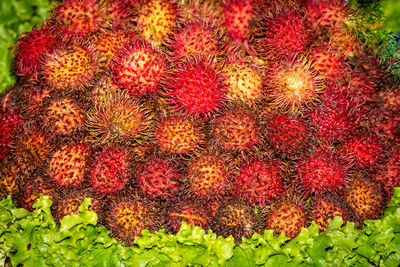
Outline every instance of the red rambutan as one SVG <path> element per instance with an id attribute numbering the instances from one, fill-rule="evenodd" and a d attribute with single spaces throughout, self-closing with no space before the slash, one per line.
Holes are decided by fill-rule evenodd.
<path id="1" fill-rule="evenodd" d="M 313 48 L 309 56 L 309 59 L 312 63 L 311 68 L 319 73 L 323 77 L 324 77 L 329 81 L 334 81 L 343 80 L 344 77 L 348 76 L 349 71 L 350 71 L 348 66 L 345 62 L 345 57 L 333 52 L 328 46 L 322 46 Z"/>
<path id="2" fill-rule="evenodd" d="M 20 116 L 19 112 L 15 109 L 7 108 L 0 107 L 0 160 L 4 158 L 8 155 L 10 148 L 12 145 L 12 137 L 16 128 L 24 122 Z"/>
<path id="3" fill-rule="evenodd" d="M 393 150 L 391 151 L 392 153 L 390 159 L 384 164 L 379 165 L 377 173 L 373 177 L 375 181 L 381 184 L 388 195 L 392 194 L 393 187 L 400 186 L 400 152 L 398 151 Z"/>

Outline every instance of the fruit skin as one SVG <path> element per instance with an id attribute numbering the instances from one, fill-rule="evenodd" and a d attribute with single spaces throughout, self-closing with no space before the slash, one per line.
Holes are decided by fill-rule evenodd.
<path id="1" fill-rule="evenodd" d="M 39 30 L 35 25 L 30 32 L 23 33 L 16 41 L 12 51 L 14 59 L 14 64 L 15 74 L 19 76 L 31 77 L 37 80 L 40 69 L 40 65 L 41 59 L 44 53 L 51 52 L 54 48 L 57 40 L 55 36 L 51 32 L 49 27 L 43 24 Z"/>
<path id="2" fill-rule="evenodd" d="M 118 28 L 111 28 L 111 29 L 103 31 L 93 36 L 90 41 L 95 46 L 100 58 L 101 62 L 107 70 L 113 60 L 120 50 L 122 50 L 129 41 L 133 34 L 129 31 Z"/>
<path id="3" fill-rule="evenodd" d="M 254 208 L 250 204 L 244 201 L 238 199 L 230 198 L 223 203 L 219 208 L 216 213 L 211 222 L 211 228 L 216 234 L 224 237 L 225 238 L 231 235 L 234 237 L 236 245 L 242 241 L 242 238 L 250 238 L 257 231 L 260 224 L 259 218 L 255 215 Z"/>
<path id="4" fill-rule="evenodd" d="M 0 160 L 0 198 L 2 199 L 7 197 L 7 195 L 11 195 L 14 200 L 19 196 L 20 188 L 19 182 L 22 178 L 21 177 L 23 176 L 21 167 L 16 160 L 11 159 L 8 158 Z"/>
<path id="5" fill-rule="evenodd" d="M 89 174 L 91 185 L 95 193 L 102 195 L 108 195 L 118 193 L 126 187 L 130 179 L 131 169 L 131 157 L 129 149 L 126 147 L 114 145 L 105 145 L 107 146 L 100 147 L 94 152 L 94 156 L 91 163 L 91 167 Z"/>
<path id="6" fill-rule="evenodd" d="M 256 147 L 256 146 L 261 144 L 260 127 L 259 121 L 258 119 L 251 110 L 239 106 L 237 107 L 233 106 L 225 109 L 222 113 L 215 116 L 211 122 L 210 127 L 210 132 L 216 147 L 225 152 L 241 153 L 250 151 Z"/>
<path id="7" fill-rule="evenodd" d="M 207 59 L 196 57 L 189 57 L 181 61 L 177 62 L 172 71 L 167 74 L 165 80 L 165 95 L 169 98 L 169 102 L 175 110 L 182 110 L 185 115 L 194 115 L 196 119 L 201 116 L 208 118 L 214 113 L 220 109 L 226 99 L 226 85 L 223 77 L 220 73 L 220 68 L 212 58 Z"/>
<path id="8" fill-rule="evenodd" d="M 221 3 L 219 1 L 207 0 L 189 0 L 185 2 L 178 2 L 179 8 L 181 10 L 180 15 L 180 21 L 201 20 L 207 23 L 214 23 L 219 26 L 221 26 L 224 20 Z"/>
<path id="9" fill-rule="evenodd" d="M 320 32 L 326 30 L 331 31 L 338 28 L 344 28 L 347 19 L 349 15 L 347 12 L 345 5 L 345 1 L 337 0 L 311 0 L 306 2 L 305 7 L 313 23 L 314 27 L 319 28 Z"/>
<path id="10" fill-rule="evenodd" d="M 284 188 L 283 179 L 285 175 L 283 163 L 276 159 L 272 158 L 259 158 L 251 158 L 243 162 L 240 167 L 239 174 L 235 179 L 234 194 L 240 198 L 245 200 L 251 203 L 262 204 L 279 196 L 283 192 Z"/>
<path id="11" fill-rule="evenodd" d="M 293 158 L 297 158 L 304 150 L 307 146 L 311 136 L 311 132 L 308 126 L 304 120 L 300 117 L 287 114 L 276 113 L 271 115 L 266 116 L 263 119 L 263 123 L 265 126 L 264 134 L 268 143 L 271 145 L 274 150 L 282 154 L 286 157 Z"/>
<path id="12" fill-rule="evenodd" d="M 386 200 L 386 197 L 382 188 L 376 182 L 372 181 L 369 177 L 362 173 L 355 173 L 351 178 L 346 185 L 346 190 L 344 193 L 344 198 L 353 211 L 359 223 L 358 226 L 362 227 L 362 222 L 365 220 L 371 220 L 379 218 L 384 209 L 384 204 Z"/>
<path id="13" fill-rule="evenodd" d="M 281 60 L 286 59 L 290 60 L 296 56 L 296 54 L 304 52 L 309 45 L 311 40 L 315 37 L 311 30 L 310 23 L 304 13 L 292 7 L 285 6 L 281 8 L 274 8 L 264 14 L 258 19 L 256 28 L 251 33 L 250 44 L 257 55 L 263 59 Z"/>
<path id="14" fill-rule="evenodd" d="M 358 105 L 362 105 L 371 100 L 375 98 L 375 88 L 376 86 L 373 80 L 368 73 L 361 71 L 354 71 L 351 75 L 347 86 L 344 90 L 349 93 L 352 98 Z"/>
<path id="15" fill-rule="evenodd" d="M 0 160 L 7 157 L 9 152 L 12 145 L 12 137 L 16 128 L 24 122 L 20 116 L 19 111 L 16 109 L 6 108 L 0 107 Z"/>
<path id="16" fill-rule="evenodd" d="M 345 77 L 349 75 L 350 70 L 348 66 L 345 62 L 345 58 L 339 54 L 333 52 L 328 45 L 321 45 L 312 48 L 309 57 L 309 61 L 312 62 L 311 67 L 316 72 L 321 76 L 325 78 L 329 82 L 337 82 Z"/>
<path id="17" fill-rule="evenodd" d="M 124 48 L 119 51 L 112 60 L 110 66 L 113 78 L 116 84 L 128 91 L 132 95 L 141 96 L 147 94 L 154 94 L 160 90 L 159 86 L 167 68 L 167 62 L 161 51 L 156 48 L 145 41 L 140 39 L 136 39 L 128 41 Z"/>
<path id="18" fill-rule="evenodd" d="M 85 175 L 87 168 L 90 152 L 90 145 L 83 143 L 69 143 L 62 145 L 59 149 L 55 150 L 49 158 L 49 160 L 47 172 L 49 176 L 51 181 L 57 186 L 68 187 L 80 187 L 83 183 L 85 179 Z"/>
<path id="19" fill-rule="evenodd" d="M 200 153 L 191 158 L 188 164 L 187 174 L 184 179 L 186 193 L 192 197 L 202 199 L 209 201 L 212 199 L 219 199 L 223 198 L 225 194 L 231 191 L 233 180 L 233 169 L 232 160 L 228 154 L 221 154 L 211 149 Z"/>
<path id="20" fill-rule="evenodd" d="M 382 185 L 382 186 L 386 193 L 390 196 L 393 194 L 393 188 L 397 186 L 400 186 L 400 152 L 396 150 L 392 149 L 391 152 L 391 156 L 387 162 L 383 164 L 379 164 L 377 172 L 373 177 L 374 181 L 375 181 Z"/>
<path id="21" fill-rule="evenodd" d="M 331 192 L 335 193 L 343 189 L 348 178 L 348 173 L 350 166 L 346 159 L 336 151 L 327 147 L 321 146 L 312 151 L 307 155 L 302 158 L 296 163 L 295 168 L 296 172 L 295 177 L 305 192 L 310 193 L 314 193 L 317 197 L 322 196 L 326 193 Z"/>
<path id="22" fill-rule="evenodd" d="M 173 158 L 164 158 L 156 155 L 152 155 L 145 158 L 144 161 L 139 163 L 136 172 L 136 179 L 139 187 L 141 191 L 144 195 L 150 199 L 156 199 L 167 200 L 172 198 L 176 195 L 179 188 L 181 184 L 181 174 L 179 168 L 175 162 Z"/>
<path id="23" fill-rule="evenodd" d="M 156 204 L 146 199 L 139 196 L 133 192 L 130 196 L 126 195 L 116 198 L 113 201 L 110 205 L 106 220 L 108 226 L 116 239 L 120 241 L 124 241 L 127 245 L 133 245 L 136 236 L 140 236 L 141 232 L 145 229 L 152 231 L 156 230 L 159 226 L 161 221 L 159 216 L 159 212 Z"/>
<path id="24" fill-rule="evenodd" d="M 302 227 L 306 227 L 308 223 L 307 211 L 301 199 L 297 196 L 291 195 L 293 196 L 289 197 L 285 196 L 271 204 L 271 209 L 262 212 L 265 213 L 266 211 L 265 222 L 265 228 L 274 230 L 275 237 L 282 233 L 291 239 L 295 238 L 299 233 Z"/>
<path id="25" fill-rule="evenodd" d="M 88 140 L 94 143 L 104 144 L 109 142 L 122 143 L 140 143 L 145 138 L 148 131 L 149 124 L 151 123 L 151 117 L 148 110 L 138 99 L 131 97 L 127 92 L 117 92 L 108 94 L 94 107 L 87 112 L 87 119 L 86 128 L 89 132 Z"/>
<path id="26" fill-rule="evenodd" d="M 181 114 L 168 114 L 164 116 L 160 116 L 156 123 L 154 135 L 154 140 L 162 154 L 183 154 L 181 155 L 191 154 L 195 151 L 201 149 L 205 142 L 204 123 L 200 118 L 196 120 L 191 116 L 185 116 Z"/>
<path id="27" fill-rule="evenodd" d="M 205 230 L 209 229 L 209 224 L 211 219 L 209 211 L 203 203 L 189 198 L 179 197 L 167 202 L 162 213 L 164 218 L 166 219 L 167 229 L 172 233 L 176 234 L 179 230 L 181 226 L 182 221 L 184 221 L 188 224 L 192 226 L 199 226 Z"/>

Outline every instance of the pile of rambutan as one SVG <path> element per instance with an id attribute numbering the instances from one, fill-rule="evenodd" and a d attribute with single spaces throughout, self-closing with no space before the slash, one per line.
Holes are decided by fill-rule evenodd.
<path id="1" fill-rule="evenodd" d="M 98 213 L 101 223 L 108 227 L 116 239 L 132 244 L 143 229 L 177 232 L 182 222 L 203 227 L 225 237 L 231 235 L 238 241 L 269 228 L 292 239 L 314 220 L 323 232 L 329 221 L 338 216 L 361 227 L 364 220 L 378 218 L 391 198 L 393 187 L 400 186 L 400 85 L 376 51 L 367 46 L 352 20 L 353 11 L 343 0 L 183 0 L 66 0 L 55 4 L 47 21 L 19 38 L 14 47 L 14 71 L 17 83 L 0 95 L 0 197 L 11 195 L 20 206 L 29 209 L 39 196 L 50 195 L 54 204 L 52 210 L 57 220 L 70 213 L 77 213 L 80 202 L 86 197 L 92 198 L 92 209 Z"/>

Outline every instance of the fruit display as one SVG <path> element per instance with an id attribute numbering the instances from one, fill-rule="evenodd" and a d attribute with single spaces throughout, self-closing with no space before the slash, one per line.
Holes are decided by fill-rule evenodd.
<path id="1" fill-rule="evenodd" d="M 293 240 L 308 226 L 317 224 L 321 233 L 328 228 L 328 221 L 340 215 L 344 224 L 353 223 L 360 229 L 366 220 L 379 219 L 400 183 L 400 107 L 400 80 L 394 69 L 397 63 L 395 58 L 388 59 L 366 31 L 356 20 L 363 15 L 344 0 L 187 0 L 183 1 L 167 0 L 67 0 L 55 3 L 47 21 L 17 39 L 14 50 L 14 71 L 18 82 L 0 95 L 0 197 L 11 195 L 17 206 L 32 210 L 32 204 L 45 194 L 53 200 L 52 212 L 59 223 L 66 214 L 77 214 L 80 202 L 89 197 L 101 224 L 110 229 L 112 237 L 132 247 L 144 231 L 154 232 L 161 230 L 175 234 L 187 224 L 209 230 L 225 238 L 232 236 L 236 244 L 268 229 L 277 237 L 284 235 Z"/>

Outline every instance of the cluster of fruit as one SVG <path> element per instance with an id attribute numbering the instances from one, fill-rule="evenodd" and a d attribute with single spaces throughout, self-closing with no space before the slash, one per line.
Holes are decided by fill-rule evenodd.
<path id="1" fill-rule="evenodd" d="M 39 196 L 48 195 L 52 197 L 54 215 L 59 220 L 68 213 L 76 213 L 84 197 L 92 197 L 92 209 L 98 213 L 100 222 L 110 228 L 116 238 L 131 244 L 143 229 L 155 230 L 163 227 L 175 233 L 183 221 L 209 229 L 223 236 L 233 235 L 237 241 L 265 229 L 272 229 L 293 239 L 313 219 L 324 231 L 329 219 L 339 216 L 360 226 L 364 220 L 378 218 L 391 196 L 392 187 L 400 185 L 400 90 L 389 68 L 390 62 L 384 60 L 356 34 L 353 12 L 344 1 L 336 0 L 191 0 L 183 1 L 161 0 L 66 0 L 56 4 L 44 25 L 20 36 L 14 47 L 14 67 L 17 83 L 1 95 L 0 126 L 0 196 L 12 195 L 19 205 L 29 209 Z"/>

